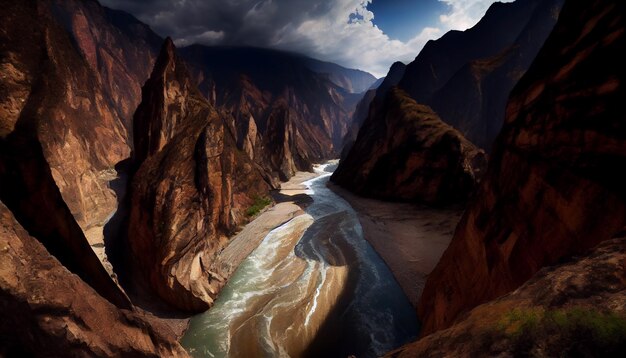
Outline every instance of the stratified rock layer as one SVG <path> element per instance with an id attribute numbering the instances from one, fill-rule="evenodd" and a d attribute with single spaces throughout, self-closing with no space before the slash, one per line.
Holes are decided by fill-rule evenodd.
<path id="1" fill-rule="evenodd" d="M 164 45 L 150 79 L 143 88 L 143 100 L 135 115 L 134 127 L 135 149 L 134 159 L 138 168 L 132 182 L 131 207 L 128 238 L 135 260 L 135 269 L 141 273 L 161 298 L 179 309 L 190 311 L 202 311 L 208 309 L 225 282 L 220 273 L 213 269 L 217 255 L 226 245 L 228 235 L 246 219 L 245 210 L 254 203 L 254 198 L 267 194 L 268 187 L 245 153 L 238 151 L 234 137 L 234 128 L 226 123 L 228 118 L 222 117 L 200 93 L 192 82 L 184 65 L 177 57 L 173 43 L 168 39 Z"/>
<path id="2" fill-rule="evenodd" d="M 390 90 L 376 117 L 368 118 L 359 132 L 359 137 L 350 153 L 333 175 L 332 180 L 359 194 L 380 198 L 423 202 L 433 204 L 448 203 L 465 199 L 472 191 L 481 171 L 486 164 L 484 153 L 468 141 L 457 131 L 440 120 L 436 114 L 427 106 L 419 105 L 401 90 L 395 88 Z"/>
<path id="3" fill-rule="evenodd" d="M 626 3 L 603 0 L 583 2 L 567 1 L 556 27 L 533 64 L 513 92 L 508 106 L 505 125 L 497 141 L 487 174 L 475 199 L 467 210 L 448 249 L 428 280 L 417 312 L 424 322 L 423 335 L 448 327 L 465 311 L 517 288 L 541 268 L 582 252 L 613 236 L 626 222 L 626 172 L 620 169 L 626 167 L 626 122 L 623 115 L 623 102 L 626 97 L 626 56 L 622 50 L 626 47 Z"/>
<path id="4" fill-rule="evenodd" d="M 154 327 L 140 314 L 118 308 L 103 298 L 81 279 L 69 271 L 57 260 L 34 238 L 25 231 L 4 204 L 0 202 L 0 309 L 0 355 L 10 357 L 37 356 L 77 356 L 101 357 L 122 356 L 145 357 L 187 357 L 186 353 L 179 344 L 164 335 L 166 328 L 153 322 Z"/>

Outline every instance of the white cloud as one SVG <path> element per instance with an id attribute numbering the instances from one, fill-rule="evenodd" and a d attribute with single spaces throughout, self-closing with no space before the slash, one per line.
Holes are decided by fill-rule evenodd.
<path id="1" fill-rule="evenodd" d="M 194 43 L 208 44 L 247 45 L 276 48 L 300 52 L 313 57 L 368 71 L 378 76 L 385 75 L 391 64 L 396 61 L 411 62 L 428 40 L 438 38 L 450 29 L 464 30 L 474 25 L 495 0 L 438 0 L 448 5 L 448 11 L 440 16 L 438 24 L 434 27 L 425 28 L 412 39 L 404 42 L 390 38 L 372 22 L 375 14 L 366 9 L 371 0 L 189 0 L 179 1 L 157 0 L 100 0 L 106 5 L 129 11 L 151 26 L 162 36 L 172 36 L 177 44 L 182 46 Z"/>
<path id="2" fill-rule="evenodd" d="M 272 47 L 293 49 L 348 66 L 366 70 L 377 76 L 382 76 L 386 74 L 391 64 L 396 61 L 409 62 L 415 58 L 428 40 L 437 39 L 449 30 L 464 30 L 471 27 L 477 23 L 494 0 L 439 0 L 449 5 L 449 11 L 441 15 L 438 26 L 425 28 L 411 40 L 404 42 L 390 38 L 372 22 L 375 14 L 366 9 L 370 0 L 335 0 L 329 12 L 307 20 L 295 26 L 284 28 L 273 40 Z M 351 14 L 358 14 L 360 19 L 347 22 Z"/>
<path id="3" fill-rule="evenodd" d="M 475 25 L 478 21 L 485 13 L 491 4 L 492 4 L 496 1 L 490 0 L 438 0 L 449 6 L 450 10 L 447 14 L 442 14 L 439 19 L 442 26 L 448 29 L 463 30 L 467 29 Z M 514 0 L 500 0 L 500 2 L 511 2 Z"/>

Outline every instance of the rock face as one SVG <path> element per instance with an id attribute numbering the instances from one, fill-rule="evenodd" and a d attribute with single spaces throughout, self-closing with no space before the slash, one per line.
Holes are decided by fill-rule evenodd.
<path id="1" fill-rule="evenodd" d="M 388 354 L 389 357 L 463 357 L 486 356 L 493 357 L 550 356 L 619 356 L 626 348 L 626 273 L 623 266 L 626 261 L 626 238 L 622 237 L 604 242 L 591 253 L 559 266 L 544 268 L 525 284 L 513 292 L 486 304 L 476 307 L 450 328 L 439 331 L 420 340 Z"/>
<path id="2" fill-rule="evenodd" d="M 494 3 L 476 26 L 463 32 L 451 31 L 438 40 L 429 42 L 412 63 L 408 65 L 404 76 L 399 85 L 403 89 L 418 102 L 431 106 L 444 121 L 459 130 L 466 138 L 480 147 L 489 150 L 501 128 L 509 93 L 530 65 L 556 22 L 563 0 L 518 0 L 512 3 Z"/>
<path id="3" fill-rule="evenodd" d="M 27 233 L 4 204 L 0 202 L 0 317 L 0 355 L 9 357 L 16 356 L 43 356 L 54 355 L 102 357 L 121 356 L 152 357 L 164 356 L 173 357 L 186 357 L 187 355 L 180 345 L 162 333 L 165 328 L 160 326 L 151 326 L 141 314 L 119 309 L 102 297 L 81 279 L 69 271 L 57 260 L 34 238 Z"/>
<path id="4" fill-rule="evenodd" d="M 368 118 L 361 129 L 356 143 L 348 156 L 332 177 L 333 181 L 350 188 L 356 193 L 380 198 L 423 202 L 433 204 L 447 203 L 465 199 L 472 189 L 486 163 L 484 152 L 478 149 L 453 128 L 441 121 L 435 113 L 427 106 L 419 105 L 401 90 L 394 88 L 389 91 L 376 117 Z"/>
<path id="5" fill-rule="evenodd" d="M 10 209 L 25 229 L 39 240 L 61 263 L 88 283 L 101 295 L 120 307 L 129 307 L 129 300 L 109 276 L 90 247 L 85 235 L 91 225 L 101 224 L 116 206 L 115 199 L 107 185 L 106 175 L 114 164 L 128 154 L 124 131 L 116 112 L 99 86 L 97 78 L 77 51 L 67 34 L 51 14 L 49 3 L 37 1 L 8 2 L 0 17 L 0 66 L 2 73 L 0 82 L 0 198 Z M 28 31 L 24 31 L 24 24 L 32 24 Z"/>
<path id="6" fill-rule="evenodd" d="M 602 241 L 610 238 L 626 225 L 626 177 L 623 171 L 615 170 L 626 165 L 626 123 L 619 114 L 626 94 L 625 56 L 622 50 L 626 45 L 626 4 L 605 0 L 584 2 L 568 1 L 564 7 L 559 22 L 532 66 L 514 90 L 508 105 L 505 125 L 496 143 L 487 174 L 475 199 L 466 212 L 449 247 L 427 281 L 418 312 L 424 323 L 423 335 L 448 327 L 465 311 L 517 288 L 541 268 L 587 250 Z"/>
<path id="7" fill-rule="evenodd" d="M 186 61 L 204 96 L 217 108 L 232 115 L 236 124 L 240 128 L 237 140 L 240 150 L 245 150 L 265 172 L 265 177 L 275 185 L 279 184 L 275 178 L 286 180 L 299 170 L 311 170 L 311 164 L 335 157 L 339 154 L 343 138 L 349 127 L 354 109 L 361 96 L 334 83 L 333 79 L 340 83 L 346 82 L 344 73 L 335 71 L 326 64 L 297 55 L 278 51 L 249 48 L 206 47 L 194 45 L 181 49 L 181 55 Z M 345 85 L 352 90 L 356 87 L 364 87 L 351 82 Z M 247 128 L 255 128 L 256 138 L 252 138 Z M 332 71 L 329 75 L 318 71 Z M 372 75 L 369 85 L 375 81 Z"/>
<path id="8" fill-rule="evenodd" d="M 151 76 L 143 89 L 143 100 L 135 114 L 134 125 L 135 151 L 134 160 L 138 168 L 132 182 L 129 233 L 130 246 L 136 260 L 135 266 L 162 299 L 179 309 L 196 312 L 208 309 L 224 283 L 224 278 L 212 267 L 217 267 L 216 258 L 227 242 L 227 235 L 245 220 L 245 210 L 254 203 L 254 198 L 266 194 L 269 188 L 245 153 L 237 150 L 234 126 L 229 126 L 229 117 L 222 117 L 200 93 L 191 79 L 184 64 L 177 58 L 173 44 L 169 38 L 164 45 Z M 254 132 L 252 128 L 247 128 L 249 134 Z"/>
<path id="9" fill-rule="evenodd" d="M 27 1 L 23 4 L 8 4 L 2 15 L 2 96 L 0 108 L 3 122 L 2 137 L 13 131 L 18 122 L 28 123 L 41 147 L 46 162 L 65 202 L 91 244 L 103 244 L 103 228 L 117 208 L 119 199 L 110 187 L 110 182 L 116 179 L 116 165 L 130 156 L 129 130 L 133 112 L 140 100 L 140 86 L 147 78 L 151 69 L 154 56 L 152 48 L 156 35 L 132 18 L 103 8 L 96 1 L 53 0 L 49 1 Z M 23 27 L 31 22 L 36 24 L 26 32 Z"/>

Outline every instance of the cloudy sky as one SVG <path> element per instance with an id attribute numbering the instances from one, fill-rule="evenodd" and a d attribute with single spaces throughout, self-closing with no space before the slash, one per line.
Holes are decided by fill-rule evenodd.
<path id="1" fill-rule="evenodd" d="M 411 62 L 429 39 L 435 39 L 452 29 L 464 30 L 474 25 L 495 0 L 100 0 L 105 6 L 130 12 L 163 36 L 171 36 L 179 47 L 199 42 L 208 45 L 242 45 L 274 48 L 300 52 L 315 58 L 335 62 L 348 67 L 363 69 L 377 76 L 384 76 L 391 64 L 396 61 Z"/>

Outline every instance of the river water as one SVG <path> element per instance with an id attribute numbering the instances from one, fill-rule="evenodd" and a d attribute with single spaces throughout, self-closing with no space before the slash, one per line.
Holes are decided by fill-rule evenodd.
<path id="1" fill-rule="evenodd" d="M 416 338 L 418 331 L 418 322 L 414 310 L 384 262 L 364 239 L 362 229 L 356 213 L 349 204 L 325 186 L 331 174 L 332 165 L 326 164 L 316 168 L 319 176 L 305 183 L 314 202 L 306 209 L 306 214 L 297 217 L 270 232 L 255 251 L 244 260 L 222 291 L 214 306 L 208 311 L 193 318 L 181 343 L 193 357 L 346 357 L 353 354 L 359 357 L 376 357 Z"/>

